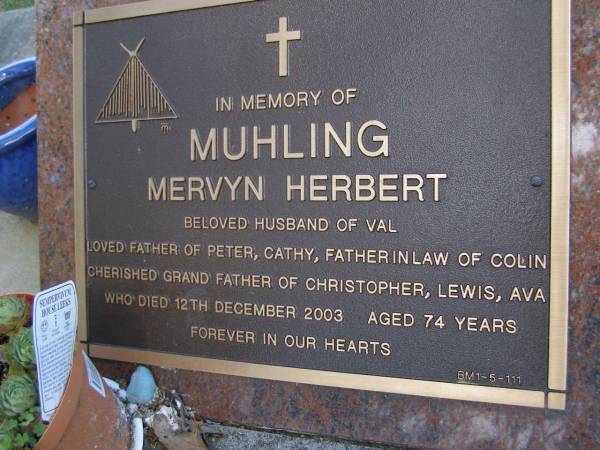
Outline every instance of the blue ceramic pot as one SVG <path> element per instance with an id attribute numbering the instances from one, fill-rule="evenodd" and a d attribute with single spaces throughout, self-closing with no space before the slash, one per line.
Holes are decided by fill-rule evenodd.
<path id="1" fill-rule="evenodd" d="M 36 150 L 36 137 L 37 119 L 34 115 L 23 123 L 4 134 L 0 135 L 0 209 L 10 213 L 22 216 L 37 221 L 37 173 Z M 35 82 L 35 58 L 29 58 L 0 68 L 0 111 L 29 86 Z"/>

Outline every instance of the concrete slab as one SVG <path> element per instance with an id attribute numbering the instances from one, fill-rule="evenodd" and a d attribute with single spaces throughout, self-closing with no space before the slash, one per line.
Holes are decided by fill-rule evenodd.
<path id="1" fill-rule="evenodd" d="M 29 7 L 0 13 L 0 43 L 0 66 L 28 57 L 35 56 L 36 51 L 35 38 L 35 7 Z"/>
<path id="2" fill-rule="evenodd" d="M 283 450 L 373 450 L 381 447 L 367 446 L 328 440 L 316 437 L 300 436 L 246 429 L 218 424 L 210 423 L 210 428 L 221 435 L 207 438 L 207 443 L 210 450 L 226 450 L 257 449 L 266 450 L 270 449 Z"/>
<path id="3" fill-rule="evenodd" d="M 26 219 L 0 211 L 0 293 L 19 292 L 37 292 L 40 286 L 39 279 L 39 257 L 38 226 Z"/>

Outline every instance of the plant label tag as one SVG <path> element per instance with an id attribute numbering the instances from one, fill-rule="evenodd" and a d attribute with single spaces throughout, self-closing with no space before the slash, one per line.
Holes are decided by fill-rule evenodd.
<path id="1" fill-rule="evenodd" d="M 103 397 L 105 397 L 105 393 L 104 384 L 100 375 L 98 371 L 86 353 L 82 350 L 83 358 L 85 363 L 88 380 L 88 384 L 97 392 Z"/>
<path id="2" fill-rule="evenodd" d="M 73 356 L 77 324 L 77 299 L 75 285 L 71 280 L 41 292 L 36 295 L 33 306 L 33 337 L 37 366 L 37 378 L 41 412 L 43 421 L 49 421 L 58 407 L 68 380 L 73 361 Z"/>

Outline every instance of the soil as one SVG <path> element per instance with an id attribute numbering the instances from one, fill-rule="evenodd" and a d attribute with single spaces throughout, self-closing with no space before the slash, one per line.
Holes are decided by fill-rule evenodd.
<path id="1" fill-rule="evenodd" d="M 25 90 L 8 104 L 4 109 L 0 110 L 0 135 L 5 133 L 18 126 L 24 122 L 36 113 L 36 87 L 34 83 Z"/>
<path id="2" fill-rule="evenodd" d="M 144 435 L 143 450 L 167 450 L 167 448 L 161 443 L 151 427 L 144 427 Z"/>

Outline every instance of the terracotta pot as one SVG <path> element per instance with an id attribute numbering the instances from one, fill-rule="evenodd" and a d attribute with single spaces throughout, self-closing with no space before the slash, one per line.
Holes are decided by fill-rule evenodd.
<path id="1" fill-rule="evenodd" d="M 38 450 L 72 450 L 76 449 L 119 450 L 128 448 L 130 441 L 130 427 L 127 419 L 121 412 L 120 404 L 108 386 L 102 381 L 105 393 L 104 397 L 93 388 L 88 381 L 88 375 L 81 345 L 77 344 L 73 359 L 73 364 L 67 385 L 60 404 L 42 437 L 34 448 Z M 18 293 L 0 296 L 0 302 L 2 297 L 13 296 L 21 297 L 33 302 L 34 295 Z"/>
<path id="2" fill-rule="evenodd" d="M 113 393 L 103 381 L 105 394 L 104 398 L 94 389 L 90 386 L 84 360 L 82 347 L 77 345 L 73 361 L 73 365 L 67 386 L 60 404 L 47 429 L 34 449 L 39 450 L 108 449 L 113 450 L 127 449 L 129 447 L 130 433 L 128 420 L 121 412 L 119 404 Z"/>

